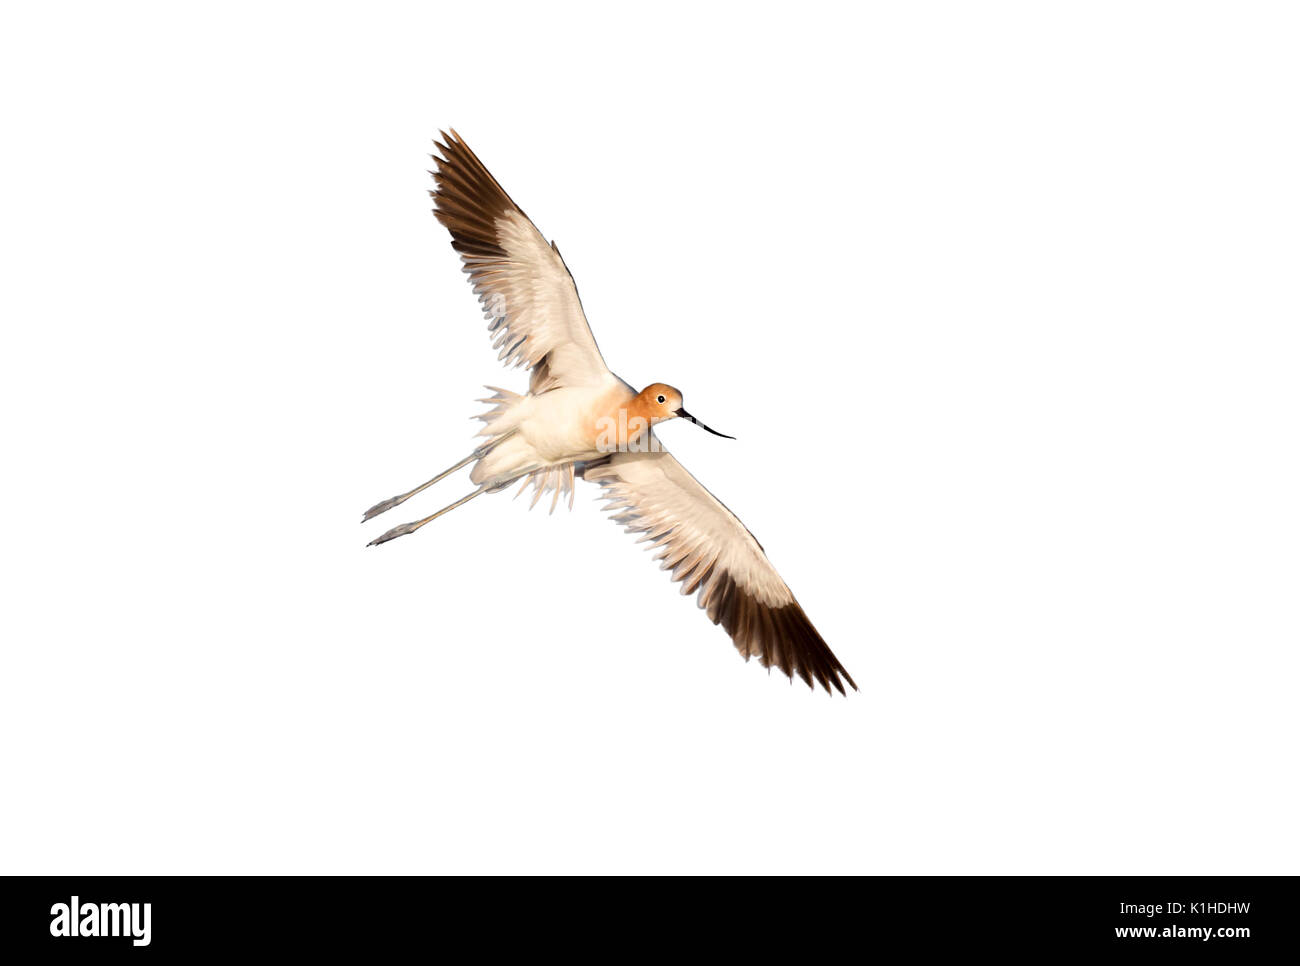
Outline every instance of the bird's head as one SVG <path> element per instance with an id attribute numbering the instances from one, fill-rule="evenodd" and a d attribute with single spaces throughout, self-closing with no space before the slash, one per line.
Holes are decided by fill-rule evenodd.
<path id="1" fill-rule="evenodd" d="M 657 423 L 679 417 L 689 420 L 712 434 L 725 438 L 734 439 L 707 426 L 694 417 L 684 409 L 681 391 L 669 385 L 661 383 L 653 383 L 642 390 L 639 396 L 642 410 L 648 414 L 651 424 Z"/>

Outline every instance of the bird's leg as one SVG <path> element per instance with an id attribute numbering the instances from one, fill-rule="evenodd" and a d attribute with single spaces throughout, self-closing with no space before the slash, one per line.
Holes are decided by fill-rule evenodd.
<path id="1" fill-rule="evenodd" d="M 417 487 L 403 494 L 386 499 L 368 509 L 363 516 L 363 523 L 376 516 L 403 503 L 415 495 L 454 472 L 462 468 L 477 458 L 475 453 L 471 453 L 469 456 Z"/>
<path id="2" fill-rule="evenodd" d="M 397 537 L 411 533 L 440 516 L 464 504 L 486 491 L 486 488 L 480 488 L 423 519 L 394 527 L 368 544 L 369 547 L 381 544 Z"/>
<path id="3" fill-rule="evenodd" d="M 477 459 L 481 458 L 506 439 L 514 434 L 514 430 L 476 449 L 466 458 L 417 487 L 403 494 L 389 498 L 371 507 L 363 516 L 363 523 L 376 516 L 399 505 L 430 486 Z"/>

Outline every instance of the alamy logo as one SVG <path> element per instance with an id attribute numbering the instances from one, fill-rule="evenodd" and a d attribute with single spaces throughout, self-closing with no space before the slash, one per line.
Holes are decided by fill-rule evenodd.
<path id="1" fill-rule="evenodd" d="M 148 946 L 150 942 L 151 918 L 151 903 L 80 903 L 79 897 L 74 895 L 69 903 L 56 903 L 51 908 L 50 934 L 56 937 L 131 937 L 134 946 Z"/>

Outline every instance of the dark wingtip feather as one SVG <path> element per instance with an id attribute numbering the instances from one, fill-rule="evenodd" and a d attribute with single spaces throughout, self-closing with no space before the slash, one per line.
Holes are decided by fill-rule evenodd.
<path id="1" fill-rule="evenodd" d="M 453 127 L 450 132 L 440 131 L 442 142 L 435 141 L 434 169 L 431 173 L 436 185 L 431 194 L 435 201 L 435 217 L 451 232 L 454 248 L 463 255 L 494 258 L 506 257 L 495 226 L 496 219 L 510 211 L 523 213 Z"/>
<path id="2" fill-rule="evenodd" d="M 764 667 L 775 666 L 793 679 L 796 674 L 813 690 L 819 683 L 829 695 L 833 688 L 847 697 L 844 682 L 857 691 L 857 686 L 796 601 L 776 607 L 762 603 L 747 593 L 730 574 L 723 572 L 715 576 L 720 585 L 712 591 L 709 604 L 709 618 L 722 625 L 746 660 L 755 655 Z"/>

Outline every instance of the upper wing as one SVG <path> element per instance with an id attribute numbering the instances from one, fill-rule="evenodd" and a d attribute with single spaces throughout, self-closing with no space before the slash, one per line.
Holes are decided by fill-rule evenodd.
<path id="1" fill-rule="evenodd" d="M 856 685 L 811 623 L 755 539 L 735 515 L 695 479 L 657 440 L 658 452 L 621 452 L 585 467 L 584 478 L 602 485 L 608 508 L 620 511 L 612 519 L 626 525 L 628 532 L 643 532 L 642 540 L 664 549 L 657 556 L 663 569 L 672 569 L 672 580 L 683 581 L 682 594 L 699 593 L 699 603 L 715 624 L 722 624 L 745 659 L 756 654 L 765 668 L 774 664 L 791 677 L 796 673 L 811 687 L 814 677 L 829 693 L 831 684 L 845 694 L 841 678 L 856 690 Z"/>
<path id="2" fill-rule="evenodd" d="M 442 135 L 447 144 L 434 143 L 443 156 L 435 158 L 435 216 L 449 231 L 482 304 L 501 359 L 505 364 L 526 365 L 533 370 L 531 391 L 538 392 L 559 386 L 594 385 L 610 377 L 586 320 L 573 279 L 556 248 L 548 243 L 454 130 Z"/>

